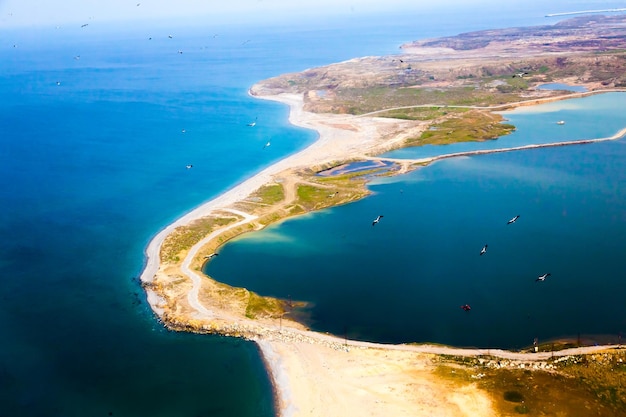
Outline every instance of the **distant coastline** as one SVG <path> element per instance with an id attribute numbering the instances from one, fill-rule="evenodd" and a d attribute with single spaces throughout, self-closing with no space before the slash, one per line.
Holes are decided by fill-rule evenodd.
<path id="1" fill-rule="evenodd" d="M 545 15 L 547 17 L 554 17 L 565 16 L 585 14 L 608 13 L 615 13 L 622 12 L 626 11 L 626 8 L 613 8 L 609 9 L 605 9 L 591 10 L 579 11 L 565 12 L 553 13 Z"/>

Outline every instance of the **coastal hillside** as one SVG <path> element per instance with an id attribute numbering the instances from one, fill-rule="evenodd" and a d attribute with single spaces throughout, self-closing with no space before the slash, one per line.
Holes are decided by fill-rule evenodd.
<path id="1" fill-rule="evenodd" d="M 348 61 L 267 79 L 253 86 L 251 93 L 257 95 L 273 95 L 285 92 L 304 94 L 305 110 L 319 113 L 362 114 L 400 106 L 433 105 L 461 105 L 490 106 L 563 94 L 563 91 L 537 90 L 536 86 L 543 83 L 560 82 L 586 86 L 588 90 L 626 87 L 626 16 L 589 16 L 570 19 L 554 25 L 478 31 L 447 37 L 410 42 L 401 46 L 399 55 L 356 58 Z"/>

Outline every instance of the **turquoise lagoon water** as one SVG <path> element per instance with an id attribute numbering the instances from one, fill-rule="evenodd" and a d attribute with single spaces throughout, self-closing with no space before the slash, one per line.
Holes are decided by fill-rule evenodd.
<path id="1" fill-rule="evenodd" d="M 270 381 L 255 345 L 238 339 L 167 332 L 152 314 L 137 279 L 144 265 L 143 251 L 152 236 L 176 218 L 274 162 L 312 143 L 316 133 L 288 125 L 285 106 L 248 97 L 247 89 L 259 79 L 365 55 L 394 54 L 401 42 L 474 30 L 556 22 L 525 6 L 513 13 L 504 6 L 487 15 L 461 7 L 453 12 L 433 9 L 416 15 L 370 17 L 359 15 L 292 26 L 216 26 L 197 21 L 113 26 L 95 21 L 86 29 L 67 27 L 0 31 L 0 341 L 0 416 L 273 416 L 275 412 Z M 294 239 L 289 251 L 298 256 L 303 248 L 315 249 L 315 256 L 302 258 L 313 270 L 339 259 L 363 262 L 350 247 L 359 246 L 373 262 L 378 251 L 393 253 L 386 240 L 356 241 L 341 227 L 346 217 L 335 210 L 351 210 L 367 224 L 381 210 L 387 214 L 380 228 L 364 231 L 382 233 L 401 219 L 390 210 L 393 200 L 411 197 L 410 178 L 425 186 L 435 180 L 418 177 L 447 167 L 443 162 L 394 184 L 372 186 L 381 196 L 388 191 L 395 198 L 371 199 L 276 226 L 291 227 L 327 219 L 338 231 L 330 241 Z M 335 276 L 334 283 L 346 289 L 332 288 L 331 297 L 318 299 L 312 315 L 316 327 L 362 336 L 371 330 L 365 316 L 360 322 L 350 316 L 363 314 L 357 307 L 367 304 L 377 290 L 368 284 L 355 288 Z M 331 288 L 316 281 L 325 271 L 307 280 L 291 281 L 304 267 L 297 261 L 291 273 L 285 268 L 281 277 L 265 274 L 268 283 L 275 279 L 276 293 L 309 300 L 317 299 L 316 291 Z M 453 311 L 459 302 L 475 302 L 476 314 L 456 317 L 462 327 L 486 311 L 478 300 L 460 296 L 449 299 Z M 389 263 L 377 264 L 386 279 L 400 279 L 411 271 Z M 349 277 L 359 270 L 347 262 L 335 267 Z M 244 253 L 249 272 L 261 261 Z M 407 305 L 394 300 L 387 307 L 391 314 Z M 425 316 L 418 320 L 429 332 L 447 332 L 427 324 Z M 225 248 L 224 264 L 237 261 L 228 252 L 237 244 Z M 391 328 L 381 339 L 396 339 L 401 334 Z M 411 339 L 437 340 L 432 334 L 410 335 Z M 422 268 L 437 270 L 437 263 L 424 262 Z M 520 206 L 511 205 L 503 214 L 507 217 Z M 497 292 L 493 289 L 489 298 L 495 309 Z M 416 236 L 428 236 L 416 222 Z M 484 244 L 466 236 L 468 246 Z M 415 208 L 428 207 L 415 196 Z M 251 288 L 274 293 L 250 281 Z M 253 130 L 245 125 L 256 118 L 258 122 Z M 353 225 L 355 234 L 362 226 L 360 219 Z M 346 313 L 325 307 L 340 306 Z M 271 149 L 262 147 L 271 138 Z"/>
<path id="2" fill-rule="evenodd" d="M 435 342 L 464 346 L 515 348 L 530 345 L 535 337 L 544 340 L 580 334 L 609 334 L 615 342 L 626 326 L 626 302 L 623 297 L 626 242 L 626 142 L 621 140 L 587 145 L 541 149 L 444 160 L 406 175 L 371 183 L 372 196 L 355 203 L 288 220 L 225 245 L 219 258 L 207 265 L 206 272 L 220 281 L 249 288 L 262 294 L 310 302 L 308 309 L 299 313 L 313 329 L 360 339 L 385 342 Z M 508 142 L 547 141 L 547 137 L 565 139 L 609 136 L 626 125 L 626 118 L 621 111 L 600 115 L 611 109 L 623 109 L 625 94 L 608 94 L 509 112 L 506 116 L 519 128 Z M 562 127 L 550 122 L 557 117 L 573 121 Z M 549 271 L 552 275 L 544 283 L 535 283 L 535 278 Z M 379 224 L 372 228 L 371 221 L 379 214 L 385 215 Z M 458 308 L 466 303 L 473 307 L 469 313 Z M 515 224 L 505 224 L 516 214 L 521 216 Z M 481 257 L 478 252 L 486 243 L 489 251 Z M 448 145 L 438 149 L 446 154 Z"/>
<path id="3" fill-rule="evenodd" d="M 514 110 L 500 113 L 504 116 L 505 122 L 515 125 L 517 130 L 496 140 L 491 140 L 477 143 L 469 142 L 438 146 L 430 145 L 419 147 L 396 150 L 384 154 L 385 157 L 405 159 L 421 158 L 467 151 L 510 148 L 528 144 L 539 144 L 607 137 L 611 136 L 625 127 L 623 107 L 626 103 L 626 93 L 606 93 L 573 100 L 565 100 L 529 107 L 522 107 Z M 565 121 L 564 125 L 556 124 L 560 120 Z"/>
<path id="4" fill-rule="evenodd" d="M 578 92 L 583 92 L 587 91 L 586 87 L 582 86 L 571 85 L 559 83 L 548 83 L 537 86 L 537 89 L 550 90 L 560 90 Z"/>

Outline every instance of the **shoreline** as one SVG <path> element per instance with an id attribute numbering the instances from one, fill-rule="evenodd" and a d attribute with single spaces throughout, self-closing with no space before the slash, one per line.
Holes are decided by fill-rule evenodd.
<path id="1" fill-rule="evenodd" d="M 306 148 L 284 158 L 208 201 L 191 210 L 163 228 L 151 239 L 144 251 L 146 261 L 139 278 L 141 283 L 147 283 L 151 282 L 159 266 L 158 254 L 162 243 L 165 239 L 174 229 L 206 216 L 217 210 L 228 207 L 244 199 L 261 186 L 271 182 L 273 176 L 287 169 L 295 168 L 303 164 L 293 165 L 288 162 L 293 159 L 317 146 L 324 140 L 329 141 L 324 135 L 322 123 L 325 118 L 319 116 L 306 120 L 302 117 L 304 112 L 302 98 L 298 98 L 296 94 L 289 94 L 285 93 L 279 96 L 263 96 L 252 94 L 252 87 L 247 93 L 252 97 L 263 100 L 275 101 L 287 105 L 289 109 L 288 120 L 292 125 L 317 131 L 318 139 Z M 430 163 L 438 160 L 460 156 L 468 156 L 522 150 L 546 147 L 565 146 L 603 141 L 616 140 L 626 135 L 626 127 L 610 137 L 521 146 L 510 148 L 504 148 L 461 152 L 430 157 L 413 159 L 400 159 L 373 157 L 369 155 L 368 159 L 392 160 L 401 162 Z M 612 92 L 626 92 L 626 89 L 606 89 L 586 92 L 563 96 L 552 97 L 539 100 L 531 100 L 520 102 L 518 106 L 524 106 L 537 104 Z M 151 290 L 147 290 L 148 301 L 154 311 L 160 316 L 164 310 L 158 307 L 160 297 Z M 387 109 L 357 116 L 347 115 L 329 115 L 335 116 L 335 122 L 357 118 L 371 117 L 393 109 Z M 479 108 L 487 110 L 491 109 L 516 108 L 518 103 Z M 318 163 L 328 158 L 320 157 Z M 410 107 L 425 107 L 420 105 Z"/>
<path id="2" fill-rule="evenodd" d="M 370 124 L 372 117 L 318 114 L 303 112 L 303 98 L 293 94 L 283 94 L 279 96 L 259 96 L 251 94 L 255 98 L 281 102 L 289 106 L 289 122 L 296 126 L 312 129 L 318 132 L 318 139 L 306 148 L 284 158 L 207 202 L 202 204 L 184 215 L 158 232 L 145 249 L 146 263 L 140 277 L 141 282 L 145 284 L 152 282 L 160 266 L 160 249 L 164 240 L 173 230 L 217 211 L 226 211 L 240 215 L 243 219 L 210 234 L 191 248 L 182 265 L 182 270 L 192 281 L 192 288 L 187 294 L 187 299 L 196 319 L 211 319 L 215 315 L 210 306 L 205 306 L 197 299 L 202 277 L 189 269 L 189 265 L 199 249 L 209 240 L 229 229 L 250 222 L 255 216 L 236 210 L 231 206 L 245 199 L 260 187 L 273 181 L 274 176 L 289 170 L 326 164 L 334 160 L 354 156 L 385 160 L 367 155 L 382 151 L 393 145 L 379 137 L 367 143 L 363 150 L 362 136 L 379 132 Z M 335 336 L 295 328 L 281 323 L 280 330 L 276 324 L 259 322 L 253 324 L 248 320 L 227 317 L 239 331 L 235 335 L 246 338 L 256 343 L 272 384 L 277 416 L 284 417 L 298 415 L 301 408 L 315 405 L 315 396 L 340 387 L 326 387 L 309 394 L 312 385 L 293 380 L 307 378 L 310 372 L 305 365 L 324 368 L 325 359 L 319 359 L 321 364 L 300 364 L 304 357 L 314 354 L 344 358 L 346 353 L 352 352 L 351 357 L 365 354 L 367 361 L 374 352 L 384 351 L 398 360 L 406 361 L 409 355 L 453 355 L 466 357 L 489 356 L 513 361 L 537 363 L 556 356 L 560 357 L 602 351 L 622 347 L 614 345 L 582 347 L 553 352 L 521 353 L 500 349 L 482 349 L 460 348 L 425 344 L 415 345 L 393 345 L 345 340 Z M 465 155 L 473 155 L 511 151 L 553 146 L 564 146 L 618 139 L 626 134 L 625 128 L 611 137 L 587 140 L 535 145 L 527 145 L 514 148 L 464 152 L 423 159 L 419 162 L 429 163 L 442 159 Z M 146 286 L 148 302 L 159 318 L 163 318 L 163 299 L 152 289 Z M 375 122 L 384 125 L 397 126 L 398 122 L 376 118 Z M 355 122 L 355 118 L 364 121 L 362 125 L 346 127 L 346 122 Z M 325 405 L 324 413 L 314 415 L 329 415 L 331 405 Z M 553 97 L 554 101 L 571 97 Z M 414 163 L 418 160 L 401 160 L 407 163 Z M 386 415 L 382 412 L 371 415 Z"/>
<path id="3" fill-rule="evenodd" d="M 260 187 L 272 181 L 273 176 L 288 169 L 292 169 L 300 167 L 310 167 L 317 164 L 327 163 L 334 158 L 340 158 L 351 150 L 341 148 L 330 154 L 322 152 L 333 145 L 333 140 L 342 135 L 330 131 L 343 129 L 332 125 L 343 122 L 352 117 L 343 115 L 317 115 L 309 112 L 305 118 L 302 99 L 296 94 L 282 94 L 278 96 L 260 96 L 248 93 L 254 98 L 279 102 L 289 107 L 289 122 L 295 126 L 311 129 L 318 133 L 318 139 L 307 147 L 284 158 L 208 201 L 196 207 L 162 229 L 151 239 L 144 251 L 146 261 L 143 270 L 140 275 L 140 282 L 145 283 L 151 282 L 159 266 L 159 250 L 164 240 L 174 229 L 206 216 L 215 211 L 227 208 L 243 200 Z M 159 297 L 149 290 L 148 300 L 152 308 L 158 315 L 162 314 L 162 309 L 158 306 Z M 380 149 L 374 144 L 370 144 L 370 148 Z M 391 124 L 386 119 L 381 122 Z M 356 144 L 351 143 L 352 147 L 357 148 Z M 351 132 L 353 137 L 358 132 Z"/>

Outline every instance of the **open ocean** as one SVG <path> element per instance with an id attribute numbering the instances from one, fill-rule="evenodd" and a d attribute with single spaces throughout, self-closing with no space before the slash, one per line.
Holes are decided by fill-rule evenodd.
<path id="1" fill-rule="evenodd" d="M 314 142 L 316 133 L 287 125 L 287 107 L 247 96 L 247 90 L 256 80 L 365 55 L 394 54 L 401 42 L 480 29 L 551 23 L 542 15 L 556 10 L 499 9 L 487 14 L 465 9 L 399 16 L 358 17 L 312 22 L 308 25 L 241 27 L 192 24 L 172 26 L 162 23 L 119 26 L 94 23 L 88 27 L 0 29 L 0 397 L 0 417 L 17 416 L 275 416 L 271 385 L 255 344 L 235 339 L 165 331 L 152 313 L 137 279 L 144 264 L 143 250 L 153 235 L 178 217 L 280 159 Z M 342 235 L 329 244 L 324 235 L 307 242 L 295 231 L 297 246 L 317 246 L 301 263 L 338 266 L 351 279 L 329 289 L 329 298 L 317 299 L 324 286 L 318 281 L 280 282 L 264 292 L 264 283 L 250 283 L 250 289 L 263 293 L 279 291 L 299 299 L 317 300 L 312 313 L 315 328 L 377 340 L 406 339 L 480 345 L 489 344 L 504 346 L 518 345 L 532 337 L 623 329 L 623 300 L 614 300 L 622 289 L 623 261 L 611 257 L 625 247 L 617 234 L 623 231 L 624 142 L 447 161 L 388 183 L 372 185 L 375 197 L 279 225 L 258 236 L 286 227 L 318 228 L 302 224 L 365 217 L 364 225 L 382 209 L 386 216 L 373 241 L 341 244 Z M 368 279 L 361 279 L 356 292 L 353 278 L 378 257 L 386 259 L 376 267 L 390 289 L 429 270 L 431 279 L 421 285 L 430 287 L 454 273 L 457 289 L 447 287 L 449 305 L 424 306 L 408 311 L 421 326 L 409 335 L 379 325 L 384 318 L 364 314 L 363 306 L 373 305 L 372 311 L 399 314 L 407 303 L 398 303 L 393 291 L 381 293 Z M 495 311 L 527 308 L 521 297 L 515 304 L 501 294 L 518 291 L 512 282 L 527 284 L 523 298 L 536 304 L 530 319 L 537 329 L 509 339 L 504 329 L 526 326 L 527 320 L 488 316 Z M 513 237 L 506 238 L 496 230 L 511 214 L 523 214 L 510 233 L 525 234 L 523 244 L 542 243 L 532 264 L 524 262 Z M 394 223 L 414 246 L 415 257 L 404 259 L 384 242 L 395 241 Z M 216 266 L 242 264 L 235 244 L 226 247 Z M 537 325 L 546 317 L 554 321 L 571 313 L 573 326 L 562 328 Z M 533 286 L 533 277 L 551 267 L 554 277 L 541 288 Z M 481 266 L 472 257 L 486 240 L 494 244 Z M 476 273 L 456 275 L 453 265 L 469 261 Z M 514 278 L 496 260 L 505 256 L 516 263 Z M 251 254 L 245 254 L 246 271 L 263 271 Z M 429 321 L 437 313 L 451 316 L 448 327 Z M 458 314 L 458 303 L 476 304 L 470 315 Z M 588 273 L 572 278 L 584 258 Z M 552 297 L 571 301 L 566 311 Z M 289 276 L 306 270 L 297 262 Z M 546 229 L 547 215 L 559 233 Z M 462 247 L 468 251 L 467 259 L 458 259 Z M 261 149 L 271 137 L 272 148 Z M 614 204 L 596 205 L 602 198 Z M 603 319 L 604 327 L 589 326 Z M 476 339 L 466 335 L 476 328 Z M 254 129 L 245 124 L 257 119 Z"/>

